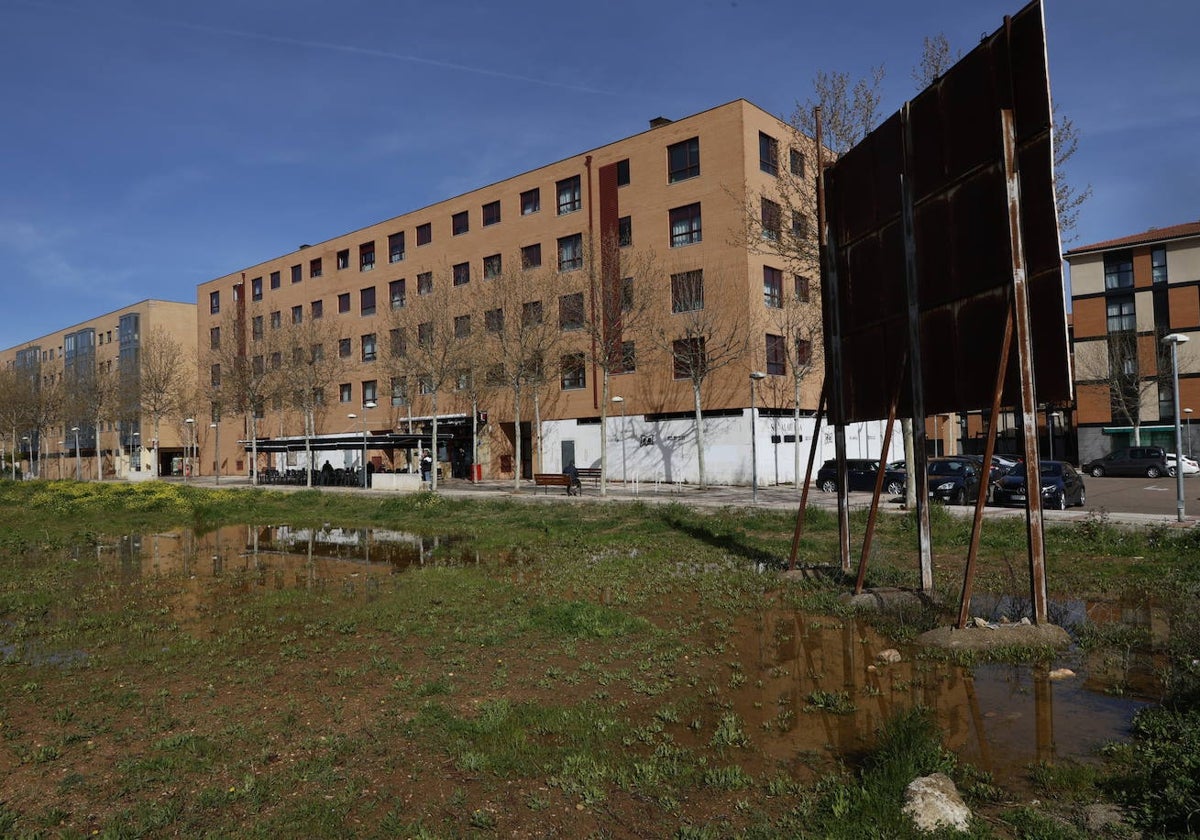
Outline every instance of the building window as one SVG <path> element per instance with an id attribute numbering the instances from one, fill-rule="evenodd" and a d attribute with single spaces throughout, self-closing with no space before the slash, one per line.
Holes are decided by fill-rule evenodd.
<path id="1" fill-rule="evenodd" d="M 352 387 L 350 383 L 343 383 L 339 385 L 339 401 L 344 404 L 352 402 Z"/>
<path id="2" fill-rule="evenodd" d="M 575 234 L 570 236 L 558 238 L 558 267 L 560 272 L 575 270 L 581 268 L 583 264 L 582 243 L 582 234 Z"/>
<path id="3" fill-rule="evenodd" d="M 673 378 L 678 380 L 693 378 L 706 372 L 705 340 L 702 336 L 675 340 L 672 345 L 673 371 Z"/>
<path id="4" fill-rule="evenodd" d="M 495 387 L 506 385 L 506 381 L 503 364 L 495 364 L 488 367 L 485 373 L 485 384 Z"/>
<path id="5" fill-rule="evenodd" d="M 389 282 L 389 293 L 390 307 L 394 310 L 404 308 L 406 304 L 406 279 L 399 279 Z"/>
<path id="6" fill-rule="evenodd" d="M 503 332 L 504 324 L 504 316 L 502 308 L 496 308 L 485 311 L 485 329 L 490 333 L 499 333 Z"/>
<path id="7" fill-rule="evenodd" d="M 522 311 L 522 326 L 526 328 L 539 325 L 543 322 L 543 306 L 541 301 L 531 301 L 523 304 Z"/>
<path id="8" fill-rule="evenodd" d="M 623 341 L 620 350 L 620 356 L 612 373 L 631 373 L 636 371 L 636 350 L 634 341 Z"/>
<path id="9" fill-rule="evenodd" d="M 338 314 L 344 314 L 349 312 L 351 307 L 350 298 L 350 293 L 340 293 L 337 298 L 338 306 Z"/>
<path id="10" fill-rule="evenodd" d="M 797 302 L 806 303 L 810 301 L 810 278 L 802 275 L 794 275 L 794 294 Z"/>
<path id="11" fill-rule="evenodd" d="M 1113 333 L 1125 331 L 1131 331 L 1136 329 L 1136 320 L 1134 300 L 1133 296 L 1121 296 L 1112 298 L 1107 301 L 1107 328 L 1109 333 Z"/>
<path id="12" fill-rule="evenodd" d="M 762 231 L 762 238 L 771 241 L 778 241 L 780 237 L 782 218 L 782 212 L 779 204 L 765 198 L 760 198 L 761 207 L 760 216 Z"/>
<path id="13" fill-rule="evenodd" d="M 389 333 L 390 349 L 391 355 L 395 358 L 404 358 L 407 354 L 407 342 L 406 333 L 403 328 L 392 328 Z"/>
<path id="14" fill-rule="evenodd" d="M 703 282 L 703 269 L 699 269 L 671 275 L 672 313 L 702 310 L 704 305 Z"/>
<path id="15" fill-rule="evenodd" d="M 219 314 L 220 310 L 220 291 L 214 291 L 210 293 L 210 314 Z"/>
<path id="16" fill-rule="evenodd" d="M 701 229 L 701 206 L 699 202 L 681 207 L 674 208 L 669 211 L 670 228 L 670 248 L 680 247 L 700 242 L 702 238 Z"/>
<path id="17" fill-rule="evenodd" d="M 210 368 L 210 385 L 215 388 L 221 387 L 221 368 L 220 364 L 212 364 Z"/>
<path id="18" fill-rule="evenodd" d="M 1109 290 L 1123 288 L 1131 288 L 1133 284 L 1133 264 L 1130 250 L 1107 252 L 1104 256 L 1105 288 Z"/>
<path id="19" fill-rule="evenodd" d="M 359 248 L 359 253 L 360 271 L 371 271 L 375 266 L 375 242 L 362 243 Z"/>
<path id="20" fill-rule="evenodd" d="M 376 361 L 377 355 L 377 349 L 376 334 L 365 334 L 361 338 L 361 357 L 363 362 L 372 362 Z"/>
<path id="21" fill-rule="evenodd" d="M 427 295 L 432 293 L 433 289 L 433 277 L 432 272 L 425 272 L 417 275 L 417 287 L 418 295 Z"/>
<path id="22" fill-rule="evenodd" d="M 1166 251 L 1165 247 L 1156 247 L 1151 250 L 1152 282 L 1155 284 L 1168 282 Z"/>
<path id="23" fill-rule="evenodd" d="M 389 262 L 392 263 L 403 261 L 405 257 L 405 232 L 398 232 L 388 235 Z"/>
<path id="24" fill-rule="evenodd" d="M 316 320 L 321 319 L 323 315 L 323 300 L 313 300 L 310 305 L 310 320 Z"/>
<path id="25" fill-rule="evenodd" d="M 803 366 L 809 364 L 812 358 L 812 346 L 810 340 L 798 337 L 796 340 L 796 365 Z"/>
<path id="26" fill-rule="evenodd" d="M 800 151 L 792 147 L 789 151 L 790 170 L 792 175 L 800 177 L 805 177 L 806 165 L 805 155 Z"/>
<path id="27" fill-rule="evenodd" d="M 254 375 L 260 376 L 264 374 L 266 369 L 265 364 L 265 357 L 262 355 L 255 355 L 251 361 L 251 369 Z"/>
<path id="28" fill-rule="evenodd" d="M 577 175 L 557 182 L 556 186 L 557 204 L 557 215 L 562 215 L 579 210 L 581 206 L 581 198 L 580 177 Z"/>
<path id="29" fill-rule="evenodd" d="M 350 338 L 341 338 L 339 341 L 339 358 L 349 358 L 352 354 L 352 342 Z"/>
<path id="30" fill-rule="evenodd" d="M 485 279 L 489 279 L 497 277 L 502 273 L 502 256 L 498 254 L 487 256 L 483 258 L 483 275 Z"/>
<path id="31" fill-rule="evenodd" d="M 336 267 L 340 270 L 348 268 L 350 263 L 350 254 L 349 249 L 343 249 L 336 252 Z"/>
<path id="32" fill-rule="evenodd" d="M 471 332 L 471 320 L 470 315 L 462 315 L 454 317 L 454 334 L 456 338 L 466 338 L 470 336 Z"/>
<path id="33" fill-rule="evenodd" d="M 291 323 L 294 325 L 300 325 L 303 321 L 303 309 L 302 305 L 296 305 L 291 308 Z"/>
<path id="34" fill-rule="evenodd" d="M 363 316 L 373 316 L 376 312 L 376 288 L 372 286 L 360 290 L 360 314 Z"/>
<path id="35" fill-rule="evenodd" d="M 628 247 L 632 245 L 632 229 L 631 216 L 619 217 L 618 224 L 618 243 L 620 247 Z"/>
<path id="36" fill-rule="evenodd" d="M 624 313 L 632 312 L 634 304 L 634 281 L 632 277 L 627 277 L 622 279 L 621 284 L 621 311 Z"/>
<path id="37" fill-rule="evenodd" d="M 392 377 L 390 382 L 391 396 L 391 404 L 394 406 L 404 406 L 408 405 L 407 385 L 407 377 Z"/>
<path id="38" fill-rule="evenodd" d="M 630 184 L 630 162 L 627 158 L 617 162 L 616 167 L 616 178 L 618 187 Z"/>
<path id="39" fill-rule="evenodd" d="M 282 366 L 282 353 L 279 351 L 274 351 L 270 357 L 270 364 L 271 370 L 276 371 L 280 370 Z"/>
<path id="40" fill-rule="evenodd" d="M 362 390 L 362 403 L 364 406 L 368 403 L 377 403 L 378 391 L 377 380 L 369 380 L 361 382 Z"/>
<path id="41" fill-rule="evenodd" d="M 698 176 L 700 172 L 699 138 L 695 137 L 667 147 L 668 163 L 668 182 L 673 183 Z"/>
<path id="42" fill-rule="evenodd" d="M 419 346 L 426 348 L 430 347 L 433 343 L 434 330 L 432 322 L 426 322 L 418 325 L 418 333 L 417 337 Z"/>
<path id="43" fill-rule="evenodd" d="M 521 247 L 522 268 L 527 269 L 536 268 L 542 266 L 542 256 L 540 243 Z"/>
<path id="44" fill-rule="evenodd" d="M 784 336 L 767 334 L 765 346 L 766 358 L 766 374 L 782 376 L 786 373 L 786 346 Z"/>
<path id="45" fill-rule="evenodd" d="M 315 258 L 310 261 L 309 268 L 310 278 L 316 278 L 322 276 L 323 272 L 323 265 L 322 258 Z"/>
<path id="46" fill-rule="evenodd" d="M 277 310 L 270 313 L 270 326 L 272 330 L 277 330 L 281 328 L 281 312 Z"/>
<path id="47" fill-rule="evenodd" d="M 269 279 L 270 289 L 276 289 L 280 288 L 281 282 L 281 276 L 279 271 L 270 272 Z"/>
<path id="48" fill-rule="evenodd" d="M 584 325 L 584 298 L 582 293 L 574 293 L 560 296 L 559 300 L 560 308 L 560 330 L 581 330 Z"/>
<path id="49" fill-rule="evenodd" d="M 453 280 L 453 286 L 467 285 L 470 281 L 470 263 L 455 264 L 452 268 Z"/>
<path id="50" fill-rule="evenodd" d="M 778 176 L 778 140 L 760 131 L 759 141 L 760 170 L 773 176 Z"/>
<path id="51" fill-rule="evenodd" d="M 432 240 L 432 232 L 431 223 L 426 223 L 416 227 L 416 238 L 418 246 L 430 244 Z"/>
<path id="52" fill-rule="evenodd" d="M 501 206 L 500 201 L 494 201 L 483 205 L 482 210 L 482 223 L 485 227 L 499 223 L 501 220 Z"/>
<path id="53" fill-rule="evenodd" d="M 561 357 L 560 387 L 564 390 L 578 390 L 586 387 L 586 369 L 584 353 L 570 353 Z"/>
<path id="54" fill-rule="evenodd" d="M 452 214 L 452 234 L 456 236 L 469 232 L 469 215 L 467 211 Z"/>
<path id="55" fill-rule="evenodd" d="M 792 225 L 792 236 L 798 239 L 807 239 L 810 233 L 810 225 L 808 216 L 798 210 L 793 214 Z"/>
<path id="56" fill-rule="evenodd" d="M 252 289 L 252 301 L 261 301 L 263 297 L 263 281 L 262 277 L 257 277 L 252 279 L 251 283 Z"/>
<path id="57" fill-rule="evenodd" d="M 434 393 L 434 386 L 432 377 L 429 375 L 422 375 L 418 377 L 418 390 L 421 395 L 429 395 Z"/>
<path id="58" fill-rule="evenodd" d="M 783 271 L 772 267 L 764 266 L 763 271 L 764 304 L 769 308 L 782 308 L 783 298 Z"/>
<path id="59" fill-rule="evenodd" d="M 298 264 L 290 267 L 291 281 L 293 284 L 302 282 L 302 266 Z"/>
<path id="60" fill-rule="evenodd" d="M 522 215 L 529 215 L 540 211 L 540 188 L 533 188 L 533 189 L 522 192 L 520 196 L 521 208 Z"/>
<path id="61" fill-rule="evenodd" d="M 220 348 L 221 338 L 221 329 L 219 326 L 210 328 L 210 349 L 217 350 Z"/>

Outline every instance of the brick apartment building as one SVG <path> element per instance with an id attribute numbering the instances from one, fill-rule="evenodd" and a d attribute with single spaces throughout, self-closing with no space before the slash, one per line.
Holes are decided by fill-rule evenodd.
<path id="1" fill-rule="evenodd" d="M 224 426 L 219 457 L 206 440 L 201 459 L 209 471 L 217 457 L 237 472 L 246 469 L 245 441 L 254 436 L 269 453 L 259 465 L 280 470 L 303 466 L 302 438 L 343 439 L 346 447 L 317 457 L 349 470 L 361 467 L 361 450 L 375 470 L 408 470 L 415 436 L 430 435 L 435 396 L 439 430 L 438 460 L 455 476 L 471 470 L 490 478 L 561 470 L 567 463 L 598 467 L 605 444 L 609 477 L 695 482 L 698 471 L 692 383 L 673 351 L 684 342 L 709 356 L 713 369 L 702 387 L 706 477 L 713 482 L 749 483 L 751 471 L 751 386 L 755 383 L 758 470 L 764 481 L 792 481 L 798 450 L 806 457 L 823 366 L 796 376 L 776 314 L 794 300 L 806 300 L 819 320 L 819 273 L 772 254 L 772 239 L 810 234 L 815 220 L 797 212 L 792 219 L 770 199 L 782 178 L 811 184 L 815 163 L 813 143 L 749 102 L 738 100 L 680 120 L 657 119 L 642 133 L 349 233 L 235 271 L 199 286 L 197 303 L 201 382 Z M 543 381 L 525 388 L 517 426 L 503 342 L 492 342 L 489 363 L 472 362 L 438 380 L 400 363 L 420 347 L 430 356 L 502 331 L 517 320 L 551 324 L 557 333 L 538 369 Z M 342 362 L 334 381 L 320 382 L 316 407 L 300 411 L 286 389 L 258 395 L 244 383 L 277 370 L 287 379 L 288 360 L 334 355 Z M 715 334 L 734 324 L 749 346 L 738 358 L 718 364 Z M 620 333 L 607 391 L 595 347 L 613 329 Z M 850 432 L 850 453 L 878 452 L 881 423 Z M 501 303 L 491 290 L 529 279 L 522 296 Z M 694 327 L 698 309 L 713 321 L 708 339 Z M 258 404 L 256 423 L 242 429 L 248 401 Z M 794 421 L 796 378 L 806 419 Z M 648 308 L 634 326 L 634 296 Z M 601 406 L 607 407 L 606 439 L 601 441 Z"/>
<path id="2" fill-rule="evenodd" d="M 30 414 L 41 414 L 45 422 L 30 417 L 12 429 L 0 429 L 0 434 L 17 454 L 23 470 L 43 478 L 80 477 L 86 480 L 102 477 L 149 478 L 182 469 L 186 441 L 191 440 L 182 409 L 160 420 L 157 442 L 138 397 L 122 400 L 119 394 L 137 394 L 140 357 L 151 335 L 160 333 L 170 341 L 188 366 L 195 364 L 195 304 L 148 299 L 0 352 L 0 371 L 31 387 L 27 395 L 39 395 L 47 400 L 45 407 Z M 94 408 L 98 400 L 87 397 L 87 392 L 104 393 L 103 407 Z M 159 469 L 153 469 L 156 455 Z"/>
<path id="3" fill-rule="evenodd" d="M 1185 454 L 1197 450 L 1190 409 L 1200 409 L 1200 222 L 1190 222 L 1075 248 L 1064 254 L 1070 266 L 1073 310 L 1079 460 L 1086 461 L 1134 442 L 1135 430 L 1140 442 L 1174 450 L 1174 402 L 1171 353 L 1161 338 L 1169 334 L 1181 334 L 1190 340 L 1178 345 L 1179 395 Z"/>

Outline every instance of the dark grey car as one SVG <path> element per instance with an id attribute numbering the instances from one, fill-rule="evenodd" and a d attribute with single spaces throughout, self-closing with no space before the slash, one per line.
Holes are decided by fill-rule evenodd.
<path id="1" fill-rule="evenodd" d="M 1168 467 L 1165 450 L 1157 446 L 1136 446 L 1117 450 L 1103 457 L 1083 464 L 1080 470 L 1095 477 L 1110 476 L 1142 476 L 1153 478 L 1173 474 L 1173 469 Z"/>

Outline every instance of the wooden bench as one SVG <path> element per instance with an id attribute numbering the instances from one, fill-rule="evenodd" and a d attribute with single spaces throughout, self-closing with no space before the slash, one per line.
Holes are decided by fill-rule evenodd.
<path id="1" fill-rule="evenodd" d="M 601 471 L 597 466 L 592 468 L 577 468 L 577 472 L 581 482 L 588 481 L 592 487 L 598 487 Z"/>
<path id="2" fill-rule="evenodd" d="M 534 473 L 534 480 L 535 487 L 562 487 L 567 489 L 570 496 L 570 480 L 567 475 L 559 473 Z"/>

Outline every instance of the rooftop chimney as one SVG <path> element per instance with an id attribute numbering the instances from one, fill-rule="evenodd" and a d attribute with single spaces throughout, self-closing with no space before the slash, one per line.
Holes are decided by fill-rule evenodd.
<path id="1" fill-rule="evenodd" d="M 658 128 L 670 124 L 673 120 L 660 116 L 650 120 L 649 124 L 651 129 Z"/>

